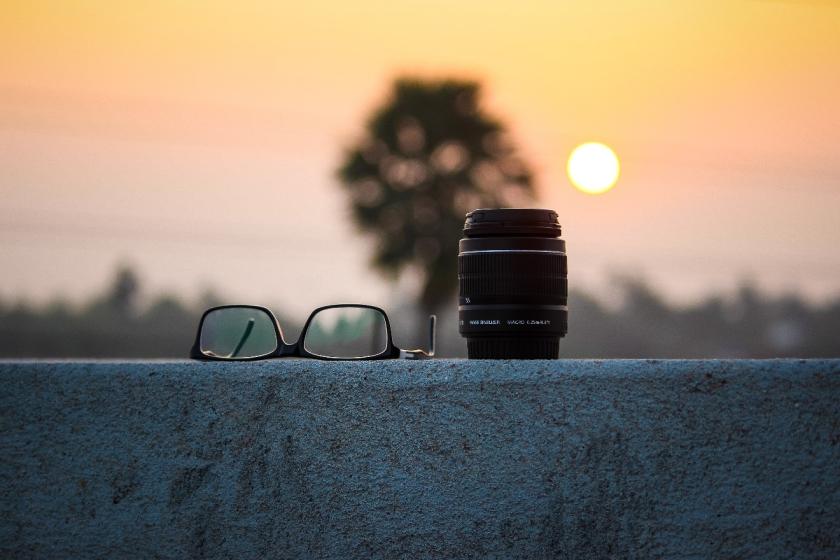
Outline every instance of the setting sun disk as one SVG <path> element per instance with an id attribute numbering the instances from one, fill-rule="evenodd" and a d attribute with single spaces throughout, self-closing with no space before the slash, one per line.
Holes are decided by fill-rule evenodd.
<path id="1" fill-rule="evenodd" d="M 604 144 L 596 142 L 589 142 L 577 146 L 570 155 L 567 166 L 568 175 L 573 185 L 579 190 L 588 194 L 601 194 L 611 189 L 615 184 L 619 176 L 620 166 L 618 158 L 614 151 Z"/>

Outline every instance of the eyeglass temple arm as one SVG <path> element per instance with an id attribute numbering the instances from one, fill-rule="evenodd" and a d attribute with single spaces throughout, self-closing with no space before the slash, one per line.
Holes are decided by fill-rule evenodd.
<path id="1" fill-rule="evenodd" d="M 233 351 L 226 358 L 231 358 L 236 357 L 239 353 L 252 332 L 255 324 L 255 319 L 250 318 L 242 335 L 238 343 Z"/>
<path id="2" fill-rule="evenodd" d="M 435 354 L 436 338 L 436 315 L 432 314 L 429 319 L 429 343 L 427 355 L 432 358 Z"/>
<path id="3" fill-rule="evenodd" d="M 400 350 L 400 357 L 407 359 L 420 359 L 431 358 L 435 356 L 436 334 L 436 315 L 430 315 L 429 319 L 429 343 L 428 350 L 417 349 L 413 350 Z"/>

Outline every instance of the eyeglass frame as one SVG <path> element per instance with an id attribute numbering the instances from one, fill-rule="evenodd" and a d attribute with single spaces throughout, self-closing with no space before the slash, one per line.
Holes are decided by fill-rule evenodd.
<path id="1" fill-rule="evenodd" d="M 231 304 L 212 307 L 204 311 L 199 322 L 195 339 L 189 355 L 190 359 L 205 361 L 254 361 L 284 358 L 304 358 L 331 361 L 363 361 L 393 359 L 424 359 L 433 358 L 435 354 L 436 330 L 436 315 L 429 315 L 429 349 L 404 350 L 394 345 L 389 317 L 383 309 L 372 305 L 362 304 L 343 303 L 318 307 L 311 312 L 297 340 L 293 343 L 286 343 L 279 322 L 271 310 L 263 306 L 244 304 Z M 303 343 L 306 334 L 315 316 L 326 309 L 351 307 L 369 309 L 379 312 L 385 320 L 387 345 L 383 351 L 376 355 L 361 357 L 331 357 L 314 354 L 308 351 Z M 201 349 L 201 333 L 205 320 L 209 314 L 216 311 L 231 308 L 245 308 L 258 310 L 266 313 L 270 319 L 275 332 L 277 347 L 272 352 L 258 356 L 235 358 L 205 355 Z"/>

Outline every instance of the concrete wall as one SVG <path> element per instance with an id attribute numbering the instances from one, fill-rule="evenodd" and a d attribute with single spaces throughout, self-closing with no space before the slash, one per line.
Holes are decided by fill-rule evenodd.
<path id="1" fill-rule="evenodd" d="M 603 361 L 475 362 L 460 361 L 337 363 L 285 360 L 250 364 L 156 363 L 0 363 L 0 498 L 0 557 L 35 558 L 469 558 L 840 558 L 840 361 Z"/>

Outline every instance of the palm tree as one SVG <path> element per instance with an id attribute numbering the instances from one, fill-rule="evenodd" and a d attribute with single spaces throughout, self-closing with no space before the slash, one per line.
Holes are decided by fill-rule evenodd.
<path id="1" fill-rule="evenodd" d="M 372 235 L 376 242 L 371 262 L 376 269 L 394 279 L 408 266 L 423 275 L 418 303 L 425 312 L 434 312 L 454 294 L 457 283 L 457 254 L 465 213 L 476 208 L 526 205 L 533 196 L 532 175 L 526 164 L 518 157 L 502 123 L 484 111 L 480 105 L 481 85 L 475 81 L 403 79 L 396 80 L 388 101 L 369 117 L 362 140 L 347 151 L 338 173 L 342 186 L 350 195 L 353 220 L 362 232 Z"/>

